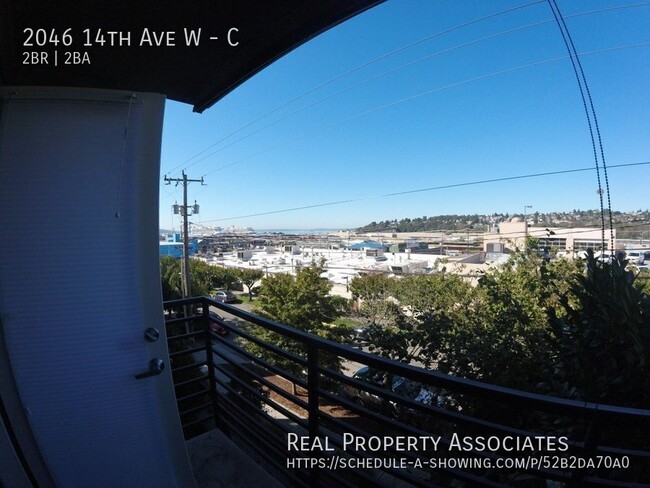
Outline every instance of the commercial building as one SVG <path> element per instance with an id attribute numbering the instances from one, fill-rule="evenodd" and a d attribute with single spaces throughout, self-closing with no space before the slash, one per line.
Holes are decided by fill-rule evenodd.
<path id="1" fill-rule="evenodd" d="M 493 255 L 511 252 L 515 250 L 525 248 L 527 238 L 533 238 L 537 239 L 539 249 L 553 251 L 570 255 L 591 249 L 597 252 L 603 250 L 608 251 L 617 249 L 616 240 L 616 230 L 605 229 L 604 238 L 601 228 L 572 228 L 554 227 L 550 228 L 532 227 L 525 222 L 501 222 L 494 232 L 485 234 L 483 240 L 483 249 L 488 259 Z"/>

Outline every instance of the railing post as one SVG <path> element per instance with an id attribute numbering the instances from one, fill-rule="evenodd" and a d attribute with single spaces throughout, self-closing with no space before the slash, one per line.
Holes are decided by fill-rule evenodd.
<path id="1" fill-rule="evenodd" d="M 596 453 L 596 448 L 597 448 L 602 436 L 602 425 L 597 406 L 596 406 L 584 437 L 584 447 L 583 452 L 579 455 L 585 458 L 592 458 Z M 582 481 L 585 475 L 583 469 L 576 469 L 571 475 L 569 486 L 572 487 L 577 487 L 582 486 Z"/>
<path id="2" fill-rule="evenodd" d="M 210 315 L 209 304 L 205 298 L 202 300 L 202 320 L 204 336 L 206 363 L 208 371 L 209 387 L 209 395 L 212 405 L 213 413 L 215 422 L 215 426 L 219 427 L 221 422 L 218 408 L 217 391 L 214 362 L 213 357 L 212 338 L 210 324 Z"/>
<path id="3" fill-rule="evenodd" d="M 308 373 L 307 383 L 308 387 L 308 425 L 310 441 L 313 443 L 318 436 L 319 431 L 319 351 L 316 346 L 308 345 L 307 351 Z M 318 466 L 310 467 L 310 487 L 319 487 L 319 477 Z"/>

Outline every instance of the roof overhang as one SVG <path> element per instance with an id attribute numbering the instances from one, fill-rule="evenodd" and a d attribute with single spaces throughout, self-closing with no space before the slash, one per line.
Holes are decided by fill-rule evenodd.
<path id="1" fill-rule="evenodd" d="M 164 0 L 69 1 L 45 2 L 38 0 L 0 0 L 0 84 L 12 86 L 43 86 L 101 88 L 161 93 L 173 100 L 193 104 L 195 112 L 202 112 L 253 75 L 277 59 L 313 37 L 384 0 L 282 0 L 278 1 L 244 0 L 194 0 L 183 2 Z M 197 32 L 201 32 L 198 44 L 186 41 L 186 33 Z M 39 53 L 47 53 L 47 64 Z"/>

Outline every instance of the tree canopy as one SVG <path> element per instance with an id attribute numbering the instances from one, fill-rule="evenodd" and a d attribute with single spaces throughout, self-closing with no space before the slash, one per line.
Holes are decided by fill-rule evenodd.
<path id="1" fill-rule="evenodd" d="M 264 275 L 263 271 L 258 269 L 250 268 L 239 268 L 235 270 L 236 275 L 241 283 L 246 286 L 248 290 L 249 298 L 252 302 L 253 297 L 252 290 L 256 282 L 262 279 Z"/>
<path id="2" fill-rule="evenodd" d="M 382 276 L 366 276 L 352 280 L 351 289 L 361 300 L 361 311 L 367 322 L 371 351 L 405 362 L 414 361 L 443 372 L 504 386 L 557 395 L 587 401 L 650 408 L 650 299 L 646 291 L 646 283 L 638 284 L 635 274 L 627 270 L 623 261 L 604 263 L 591 254 L 586 261 L 560 259 L 549 263 L 535 253 L 517 252 L 504 266 L 488 271 L 474 287 L 442 269 L 435 274 L 410 276 L 399 279 Z"/>
<path id="3" fill-rule="evenodd" d="M 276 274 L 262 279 L 259 295 L 258 308 L 254 311 L 262 316 L 300 330 L 312 333 L 328 339 L 341 341 L 348 330 L 331 324 L 340 314 L 330 294 L 331 284 L 320 276 L 323 270 L 319 265 L 313 265 L 297 269 L 295 276 L 285 273 Z M 306 358 L 306 352 L 303 346 L 295 341 L 262 327 L 254 327 L 255 336 L 286 351 Z M 264 348 L 254 344 L 249 344 L 246 346 L 257 355 L 295 374 L 300 374 L 303 368 L 300 364 L 277 355 Z M 321 357 L 321 364 L 340 371 L 340 361 L 338 357 Z"/>

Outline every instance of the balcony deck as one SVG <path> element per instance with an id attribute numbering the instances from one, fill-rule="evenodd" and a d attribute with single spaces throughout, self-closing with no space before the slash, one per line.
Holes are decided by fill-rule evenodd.
<path id="1" fill-rule="evenodd" d="M 298 486 L 313 487 L 404 486 L 437 487 L 456 486 L 605 487 L 638 488 L 650 486 L 650 444 L 643 432 L 650 432 L 650 411 L 556 398 L 482 383 L 400 363 L 314 336 L 202 296 L 166 303 L 168 344 L 179 412 L 199 486 Z M 425 392 L 436 392 L 425 401 L 386 385 L 347 376 L 328 366 L 333 359 L 368 366 L 388 378 L 401 378 Z M 441 446 L 401 450 L 387 447 L 376 453 L 345 443 L 350 436 L 363 441 L 380 438 L 437 438 Z M 459 454 L 453 447 L 453 439 L 475 438 L 479 436 L 540 446 L 526 450 L 472 448 Z M 268 329 L 294 345 L 292 353 L 259 339 L 260 328 Z M 324 442 L 327 448 L 289 449 L 288 435 L 298 434 L 313 446 Z M 218 334 L 211 326 L 210 308 L 237 318 L 239 322 L 218 319 L 219 330 L 227 329 L 227 335 Z M 597 460 L 606 458 L 606 469 L 572 466 L 571 459 Z M 557 460 L 557 464 L 521 464 L 531 458 Z M 300 461 L 317 459 L 327 464 L 314 466 Z M 432 459 L 446 461 L 434 469 L 427 464 Z M 371 467 L 372 460 L 398 460 Z M 500 462 L 519 462 L 511 467 L 498 467 Z M 459 464 L 464 458 L 475 462 L 469 467 Z M 613 459 L 625 461 L 623 466 L 610 463 Z M 535 440 L 550 440 L 551 448 Z M 554 449 L 561 437 L 563 450 Z"/>
<path id="2" fill-rule="evenodd" d="M 187 441 L 187 446 L 193 471 L 198 488 L 282 488 L 282 485 L 236 445 L 218 429 L 214 429 Z"/>

